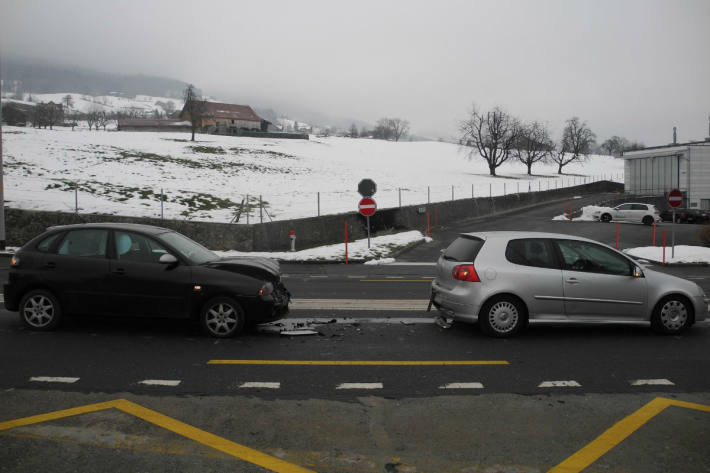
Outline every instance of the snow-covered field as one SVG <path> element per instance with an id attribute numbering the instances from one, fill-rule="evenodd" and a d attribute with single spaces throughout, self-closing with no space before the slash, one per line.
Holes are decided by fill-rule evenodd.
<path id="1" fill-rule="evenodd" d="M 459 146 L 440 142 L 398 142 L 330 137 L 307 140 L 266 139 L 209 135 L 198 135 L 196 143 L 190 142 L 188 133 L 163 133 L 72 130 L 68 128 L 41 130 L 31 128 L 3 127 L 3 147 L 5 174 L 5 200 L 11 208 L 74 211 L 76 194 L 80 213 L 105 213 L 121 215 L 160 216 L 160 193 L 164 192 L 164 217 L 229 222 L 240 205 L 249 196 L 250 223 L 259 221 L 259 195 L 264 203 L 263 220 L 308 217 L 317 215 L 319 195 L 321 215 L 354 211 L 360 199 L 356 186 L 362 178 L 372 178 L 379 185 L 375 198 L 380 209 L 400 205 L 409 205 L 448 200 L 452 198 L 497 195 L 567 186 L 603 179 L 623 180 L 623 161 L 609 156 L 594 156 L 588 162 L 572 164 L 564 168 L 565 175 L 558 176 L 554 165 L 533 166 L 534 177 L 527 176 L 523 164 L 510 161 L 498 169 L 499 177 L 490 177 L 483 159 L 469 160 Z M 239 223 L 247 223 L 243 212 Z"/>

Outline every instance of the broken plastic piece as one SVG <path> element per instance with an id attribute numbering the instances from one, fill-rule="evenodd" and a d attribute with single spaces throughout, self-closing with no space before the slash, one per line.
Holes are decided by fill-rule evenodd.
<path id="1" fill-rule="evenodd" d="M 435 318 L 435 324 L 441 328 L 446 329 L 450 329 L 453 324 L 454 323 L 453 318 L 442 316 L 440 315 Z"/>

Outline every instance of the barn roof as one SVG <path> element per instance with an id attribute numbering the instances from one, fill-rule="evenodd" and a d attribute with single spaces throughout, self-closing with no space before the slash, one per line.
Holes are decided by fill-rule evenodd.
<path id="1" fill-rule="evenodd" d="M 256 114 L 250 106 L 213 102 L 206 102 L 206 113 L 213 118 L 228 119 L 247 121 L 252 121 L 261 122 L 262 119 Z"/>

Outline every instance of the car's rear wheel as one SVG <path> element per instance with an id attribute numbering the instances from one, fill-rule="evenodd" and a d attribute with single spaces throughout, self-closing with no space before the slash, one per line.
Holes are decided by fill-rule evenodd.
<path id="1" fill-rule="evenodd" d="M 600 216 L 600 221 L 607 223 L 611 221 L 612 219 L 612 218 L 611 214 L 607 213 L 605 213 Z"/>
<path id="2" fill-rule="evenodd" d="M 526 324 L 527 315 L 525 307 L 519 299 L 509 296 L 501 296 L 488 301 L 483 307 L 479 315 L 479 324 L 483 332 L 487 335 L 495 337 L 510 337 L 520 331 Z"/>
<path id="3" fill-rule="evenodd" d="M 200 320 L 203 330 L 208 334 L 214 337 L 221 338 L 226 338 L 231 337 L 242 332 L 245 325 L 245 314 L 239 303 L 229 297 L 215 297 L 207 302 L 204 306 L 201 313 Z"/>
<path id="4" fill-rule="evenodd" d="M 20 302 L 19 309 L 20 318 L 24 325 L 33 330 L 42 331 L 49 331 L 55 329 L 58 325 L 62 316 L 61 308 L 55 296 L 47 290 L 41 289 L 37 289 L 29 292 L 23 296 Z"/>
<path id="5" fill-rule="evenodd" d="M 661 300 L 654 309 L 651 319 L 651 326 L 653 330 L 661 333 L 672 334 L 676 334 L 681 332 L 691 325 L 692 317 L 692 307 L 689 301 L 683 297 L 679 296 L 668 296 Z"/>
<path id="6" fill-rule="evenodd" d="M 646 225 L 652 225 L 654 221 L 653 217 L 646 215 L 648 216 L 644 216 L 642 220 L 642 223 Z"/>

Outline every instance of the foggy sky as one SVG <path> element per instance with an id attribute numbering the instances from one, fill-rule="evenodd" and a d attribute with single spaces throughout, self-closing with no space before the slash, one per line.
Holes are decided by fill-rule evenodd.
<path id="1" fill-rule="evenodd" d="M 372 122 L 386 115 L 410 120 L 413 133 L 434 138 L 456 136 L 458 122 L 465 118 L 473 103 L 484 109 L 499 104 L 522 119 L 546 121 L 557 137 L 565 119 L 577 115 L 588 123 L 600 142 L 614 134 L 655 146 L 672 141 L 672 127 L 677 125 L 679 142 L 706 138 L 710 111 L 710 0 L 626 0 L 482 1 L 430 0 L 218 1 L 201 2 L 142 0 L 0 0 L 0 53 L 27 56 L 104 71 L 165 76 L 193 83 L 212 96 L 288 113 L 298 120 L 298 110 L 309 110 Z"/>

